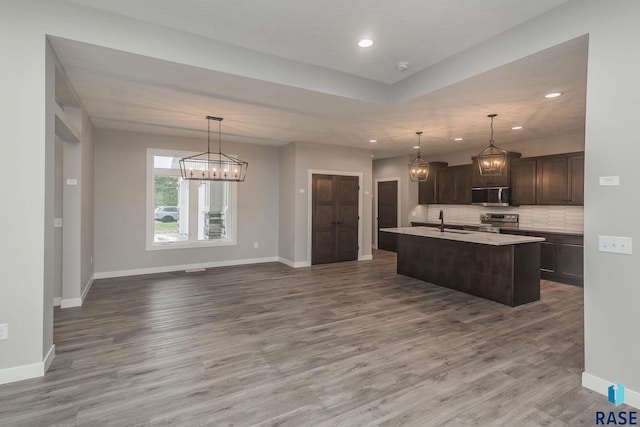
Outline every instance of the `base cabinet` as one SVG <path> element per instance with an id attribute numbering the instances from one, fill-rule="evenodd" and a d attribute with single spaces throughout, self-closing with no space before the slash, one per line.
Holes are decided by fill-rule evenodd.
<path id="1" fill-rule="evenodd" d="M 541 237 L 547 239 L 540 244 L 540 260 L 541 278 L 558 282 L 570 284 L 578 286 L 583 286 L 583 272 L 584 268 L 583 261 L 583 236 L 574 234 L 548 233 L 513 230 L 502 230 L 503 233 Z"/>

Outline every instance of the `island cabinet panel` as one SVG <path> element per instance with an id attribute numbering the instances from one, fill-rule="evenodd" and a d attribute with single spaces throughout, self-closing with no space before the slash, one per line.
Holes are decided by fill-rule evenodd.
<path id="1" fill-rule="evenodd" d="M 397 273 L 511 306 L 515 306 L 538 300 L 540 296 L 540 254 L 539 243 L 493 246 L 459 241 L 400 234 L 398 240 Z"/>
<path id="2" fill-rule="evenodd" d="M 526 158 L 524 159 L 514 159 L 511 164 L 511 204 L 516 206 L 523 205 L 535 205 L 537 202 L 537 184 L 536 180 L 537 170 L 537 160 L 534 158 Z"/>
<path id="3" fill-rule="evenodd" d="M 419 188 L 418 199 L 418 204 L 432 204 L 439 203 L 437 198 L 438 178 L 438 170 L 448 167 L 446 162 L 429 162 L 429 173 L 426 181 L 418 183 Z"/>
<path id="4" fill-rule="evenodd" d="M 460 165 L 438 169 L 437 174 L 437 203 L 444 204 L 471 204 L 471 199 L 472 177 L 473 176 L 472 165 Z"/>

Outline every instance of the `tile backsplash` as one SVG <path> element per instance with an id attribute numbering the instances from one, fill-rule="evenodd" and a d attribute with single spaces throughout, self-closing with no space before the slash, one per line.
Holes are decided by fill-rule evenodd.
<path id="1" fill-rule="evenodd" d="M 417 217 L 411 217 L 411 221 L 419 221 L 438 222 L 439 210 L 444 210 L 445 222 L 469 224 L 480 224 L 480 214 L 487 212 L 498 213 L 519 213 L 519 224 L 521 228 L 544 229 L 561 231 L 582 232 L 584 227 L 584 206 L 547 206 L 537 205 L 513 207 L 487 207 L 468 205 L 435 205 L 419 206 L 423 209 L 416 209 Z"/>

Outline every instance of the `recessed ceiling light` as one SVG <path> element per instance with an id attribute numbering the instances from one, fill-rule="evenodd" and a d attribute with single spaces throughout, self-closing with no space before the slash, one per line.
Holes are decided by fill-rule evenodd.
<path id="1" fill-rule="evenodd" d="M 372 159 L 374 156 L 374 154 L 371 154 Z"/>
<path id="2" fill-rule="evenodd" d="M 412 149 L 417 149 L 421 147 L 417 145 L 416 145 L 412 147 L 414 148 Z"/>
<path id="3" fill-rule="evenodd" d="M 461 141 L 464 139 L 460 137 L 457 137 L 452 140 L 457 141 Z"/>
<path id="4" fill-rule="evenodd" d="M 370 139 L 369 142 L 372 143 L 377 143 L 377 140 L 375 139 Z"/>
<path id="5" fill-rule="evenodd" d="M 560 96 L 563 94 L 560 92 L 553 92 L 545 95 L 545 98 L 555 98 Z"/>
<path id="6" fill-rule="evenodd" d="M 358 42 L 358 44 L 359 46 L 365 48 L 371 47 L 373 45 L 373 41 L 370 39 L 363 39 Z"/>
<path id="7" fill-rule="evenodd" d="M 523 129 L 523 126 L 514 126 L 513 125 L 512 130 L 519 130 Z"/>

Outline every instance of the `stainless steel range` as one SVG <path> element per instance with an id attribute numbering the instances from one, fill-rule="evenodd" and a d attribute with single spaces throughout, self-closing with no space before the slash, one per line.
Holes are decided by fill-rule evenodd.
<path id="1" fill-rule="evenodd" d="M 479 226 L 479 231 L 483 231 L 499 233 L 501 227 L 516 228 L 518 227 L 519 219 L 519 214 L 513 214 L 485 213 L 480 215 L 480 220 L 482 225 Z"/>

